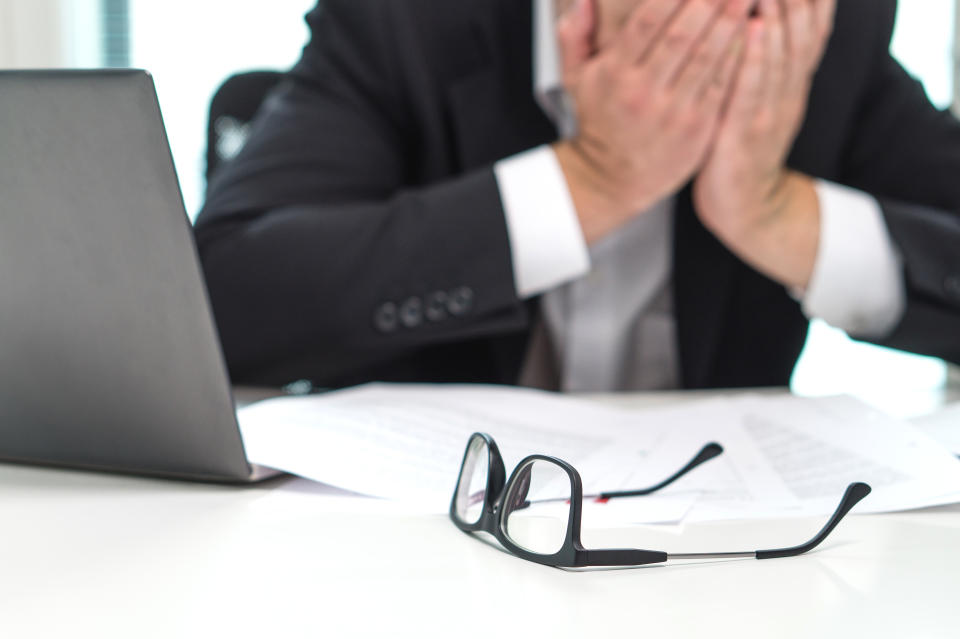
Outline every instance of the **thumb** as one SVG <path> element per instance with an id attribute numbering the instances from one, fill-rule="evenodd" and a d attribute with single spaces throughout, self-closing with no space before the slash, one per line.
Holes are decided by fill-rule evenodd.
<path id="1" fill-rule="evenodd" d="M 566 84 L 577 79 L 584 65 L 594 53 L 594 44 L 596 17 L 596 0 L 576 0 L 572 7 L 561 16 L 557 24 L 557 35 L 561 52 L 563 77 Z"/>
<path id="2" fill-rule="evenodd" d="M 815 22 L 814 28 L 819 38 L 819 45 L 814 62 L 814 66 L 819 65 L 825 52 L 829 40 L 832 34 L 837 8 L 837 4 L 836 0 L 818 0 L 815 4 L 814 20 Z"/>

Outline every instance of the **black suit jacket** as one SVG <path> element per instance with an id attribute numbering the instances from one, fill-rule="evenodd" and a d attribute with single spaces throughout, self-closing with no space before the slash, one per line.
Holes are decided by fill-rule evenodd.
<path id="1" fill-rule="evenodd" d="M 557 132 L 532 98 L 531 0 L 325 0 L 307 17 L 314 36 L 285 83 L 264 105 L 244 152 L 215 178 L 195 231 L 230 371 L 235 382 L 279 384 L 305 378 L 327 387 L 372 380 L 516 382 L 538 304 L 517 299 L 507 233 L 492 163 L 557 138 Z M 960 124 L 931 106 L 922 89 L 887 53 L 897 6 L 895 0 L 840 0 L 835 32 L 814 85 L 808 116 L 789 159 L 790 166 L 807 174 L 855 187 L 877 196 L 904 260 L 909 298 L 907 315 L 883 345 L 960 360 Z M 679 195 L 674 230 L 674 290 L 683 385 L 688 388 L 786 385 L 805 339 L 808 322 L 784 287 L 760 275 L 727 251 L 698 221 L 687 188 Z"/>

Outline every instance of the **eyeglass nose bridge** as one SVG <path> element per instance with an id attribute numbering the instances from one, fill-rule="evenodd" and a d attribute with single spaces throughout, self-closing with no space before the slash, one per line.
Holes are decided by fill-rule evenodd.
<path id="1" fill-rule="evenodd" d="M 525 508 L 529 507 L 530 503 L 527 499 L 531 485 L 533 461 L 522 468 L 514 481 L 515 485 L 510 487 L 509 496 L 512 497 L 512 502 L 509 506 L 511 511 L 521 510 Z"/>

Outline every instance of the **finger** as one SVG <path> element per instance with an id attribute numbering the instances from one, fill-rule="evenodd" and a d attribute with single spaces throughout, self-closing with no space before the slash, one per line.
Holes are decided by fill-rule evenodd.
<path id="1" fill-rule="evenodd" d="M 596 0 L 579 0 L 560 18 L 557 24 L 557 36 L 561 51 L 563 78 L 568 81 L 576 77 L 594 52 L 594 45 L 596 21 Z"/>
<path id="2" fill-rule="evenodd" d="M 742 66 L 745 53 L 745 41 L 747 26 L 745 20 L 740 25 L 733 38 L 723 55 L 719 57 L 709 80 L 702 85 L 697 93 L 692 95 L 692 99 L 704 105 L 706 113 L 715 112 L 719 118 L 724 111 L 732 96 L 732 91 L 738 72 Z"/>
<path id="3" fill-rule="evenodd" d="M 763 101 L 766 75 L 767 29 L 763 18 L 750 19 L 747 29 L 746 48 L 742 64 L 733 91 L 728 110 L 727 120 L 746 126 L 753 120 Z"/>
<path id="4" fill-rule="evenodd" d="M 836 0 L 814 0 L 813 14 L 814 24 L 814 31 L 819 39 L 819 48 L 814 62 L 814 66 L 819 65 L 828 42 L 833 30 L 837 6 Z"/>
<path id="5" fill-rule="evenodd" d="M 612 48 L 621 59 L 624 64 L 633 65 L 637 63 L 645 57 L 665 27 L 680 9 L 677 0 L 645 0 L 631 15 L 627 23 L 615 41 Z"/>
<path id="6" fill-rule="evenodd" d="M 762 15 L 767 27 L 766 83 L 766 102 L 773 105 L 779 102 L 786 91 L 792 90 L 793 84 L 797 79 L 791 75 L 796 68 L 795 62 L 788 53 L 789 41 L 789 34 L 788 17 L 785 13 L 785 3 L 793 0 L 762 0 Z"/>
<path id="7" fill-rule="evenodd" d="M 687 62 L 702 36 L 714 22 L 719 12 L 717 0 L 687 0 L 675 17 L 661 34 L 646 57 L 640 61 L 651 75 L 655 84 L 662 86 L 672 83 L 680 70 Z"/>
<path id="8" fill-rule="evenodd" d="M 796 75 L 808 75 L 814 64 L 816 35 L 812 28 L 814 21 L 812 9 L 812 0 L 781 0 L 783 12 L 786 21 L 787 41 L 789 52 L 791 85 L 797 80 Z"/>
<path id="9" fill-rule="evenodd" d="M 746 24 L 747 17 L 753 5 L 753 0 L 732 0 L 727 2 L 711 30 L 679 74 L 675 82 L 675 90 L 678 100 L 684 100 L 701 94 L 704 87 L 718 80 L 716 76 L 732 46 L 734 39 L 738 36 L 742 38 L 742 32 Z"/>

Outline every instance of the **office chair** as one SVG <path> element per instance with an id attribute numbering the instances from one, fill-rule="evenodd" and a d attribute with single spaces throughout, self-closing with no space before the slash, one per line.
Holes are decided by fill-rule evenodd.
<path id="1" fill-rule="evenodd" d="M 250 124 L 267 95 L 284 77 L 284 73 L 273 71 L 251 71 L 237 74 L 230 77 L 218 88 L 211 102 L 208 123 L 205 179 L 208 187 L 213 176 L 221 165 L 237 155 L 246 141 Z"/>

